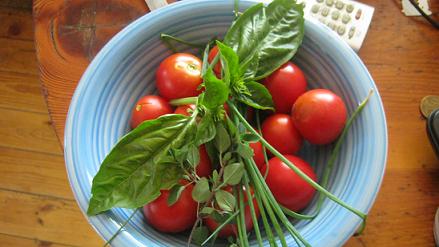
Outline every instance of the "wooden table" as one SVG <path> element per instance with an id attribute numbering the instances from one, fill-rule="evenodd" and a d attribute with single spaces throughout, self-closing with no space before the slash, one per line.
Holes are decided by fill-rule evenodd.
<path id="1" fill-rule="evenodd" d="M 53 126 L 61 141 L 63 137 L 64 122 L 70 99 L 77 82 L 90 60 L 108 39 L 126 24 L 147 11 L 142 1 L 103 0 L 99 1 L 75 0 L 37 0 L 33 2 L 33 13 L 35 28 L 35 45 L 39 63 L 35 63 L 30 13 L 27 8 L 30 1 L 0 1 L 0 115 L 0 226 L 0 246 L 99 246 L 102 242 L 79 212 L 68 186 L 63 165 L 62 152 L 49 124 Z M 362 1 L 375 7 L 375 15 L 367 37 L 359 54 L 375 79 L 385 106 L 389 133 L 389 147 L 387 169 L 382 187 L 369 217 L 368 226 L 363 236 L 350 238 L 346 246 L 434 246 L 432 231 L 433 215 L 439 204 L 439 163 L 431 148 L 425 133 L 425 121 L 419 113 L 419 102 L 423 96 L 433 94 L 439 95 L 439 33 L 421 18 L 409 18 L 401 14 L 399 1 L 368 1 Z M 39 93 L 36 65 L 40 70 L 40 76 L 51 119 L 49 123 L 43 101 Z M 439 11 L 439 3 L 432 1 L 434 14 Z M 20 2 L 27 7 L 22 8 Z"/>

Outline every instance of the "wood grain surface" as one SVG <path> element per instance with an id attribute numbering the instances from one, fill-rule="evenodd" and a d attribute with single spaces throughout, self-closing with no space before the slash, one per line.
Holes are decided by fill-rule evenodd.
<path id="1" fill-rule="evenodd" d="M 55 133 L 62 139 L 64 122 L 70 99 L 77 82 L 90 59 L 110 36 L 135 17 L 123 14 L 108 31 L 104 28 L 101 38 L 90 37 L 94 21 L 89 19 L 90 8 L 99 10 L 98 2 L 113 6 L 123 1 L 36 0 L 33 4 L 35 25 L 32 21 L 32 0 L 0 0 L 0 6 L 0 246 L 101 246 L 103 242 L 80 213 L 70 189 L 65 171 L 62 150 Z M 426 136 L 425 123 L 419 112 L 419 101 L 426 95 L 439 95 L 439 33 L 421 18 L 408 18 L 401 13 L 399 1 L 365 0 L 361 2 L 374 6 L 376 11 L 365 42 L 359 53 L 375 80 L 384 103 L 389 133 L 389 146 L 387 167 L 382 187 L 369 216 L 367 228 L 362 236 L 351 238 L 345 246 L 434 246 L 432 230 L 434 213 L 439 204 L 439 162 L 433 152 Z M 78 23 L 90 25 L 69 34 L 67 28 Z M 141 1 L 126 1 L 136 9 L 147 10 Z M 434 13 L 439 13 L 439 1 L 430 1 Z M 68 35 L 76 35 L 77 45 L 63 43 L 76 38 Z M 52 122 L 48 114 L 44 99 L 48 101 Z M 40 79 L 44 88 L 44 97 L 40 89 Z M 68 18 L 68 13 L 78 13 L 74 17 Z M 100 11 L 102 19 L 109 18 Z M 56 45 L 58 52 L 54 51 Z"/>

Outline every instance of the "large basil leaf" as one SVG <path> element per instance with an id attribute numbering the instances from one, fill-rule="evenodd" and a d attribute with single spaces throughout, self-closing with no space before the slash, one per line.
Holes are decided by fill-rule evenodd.
<path id="1" fill-rule="evenodd" d="M 250 81 L 245 83 L 245 85 L 249 91 L 249 95 L 244 94 L 240 94 L 236 96 L 238 100 L 254 108 L 264 110 L 274 110 L 273 105 L 272 97 L 268 90 L 265 86 L 260 83 L 254 81 Z"/>
<path id="2" fill-rule="evenodd" d="M 170 148 L 180 148 L 185 142 L 187 130 L 192 126 L 194 122 L 191 118 L 181 115 L 176 115 L 172 114 L 163 116 L 157 119 L 144 122 L 135 129 L 123 137 L 113 148 L 104 160 L 98 172 L 93 180 L 92 189 L 92 195 L 87 213 L 90 215 L 95 215 L 114 207 L 135 208 L 140 207 L 160 196 L 160 188 L 169 188 L 176 184 L 181 176 L 181 172 L 177 163 L 168 156 Z"/>
<path id="3" fill-rule="evenodd" d="M 241 62 L 241 67 L 245 69 L 244 78 L 258 80 L 264 78 L 270 74 L 293 57 L 302 42 L 304 34 L 303 6 L 297 3 L 293 0 L 275 0 L 266 7 L 261 4 L 255 5 L 248 9 L 234 22 L 224 38 L 224 43 L 232 48 L 238 55 Z"/>

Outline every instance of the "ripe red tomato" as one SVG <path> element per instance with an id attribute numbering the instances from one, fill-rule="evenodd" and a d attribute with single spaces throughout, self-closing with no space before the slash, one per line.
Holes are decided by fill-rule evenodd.
<path id="1" fill-rule="evenodd" d="M 275 107 L 276 113 L 289 113 L 296 99 L 306 91 L 307 83 L 304 74 L 300 68 L 296 65 L 291 62 L 287 62 L 269 76 L 264 80 L 264 84 L 267 88 L 271 94 Z"/>
<path id="2" fill-rule="evenodd" d="M 284 114 L 274 114 L 265 119 L 262 125 L 262 132 L 263 138 L 267 141 L 278 151 L 282 154 L 293 154 L 297 152 L 301 147 L 303 141 L 301 136 L 298 131 L 294 125 L 290 115 Z"/>
<path id="3" fill-rule="evenodd" d="M 268 163 L 269 168 L 268 173 L 266 178 L 266 182 L 271 191 L 278 202 L 287 208 L 293 211 L 299 211 L 305 208 L 311 201 L 316 190 L 304 180 L 297 175 L 297 174 L 278 158 L 276 157 L 270 159 Z M 306 162 L 298 157 L 291 155 L 285 155 L 286 158 L 312 179 L 316 181 L 317 177 L 311 166 Z M 265 174 L 268 165 L 264 165 L 261 171 L 261 174 Z"/>
<path id="4" fill-rule="evenodd" d="M 341 98 L 329 90 L 323 89 L 315 89 L 307 92 L 298 98 L 292 109 L 292 113 L 291 115 L 294 123 L 298 130 L 305 139 L 314 144 L 327 144 L 333 142 L 341 133 L 346 123 L 347 117 L 347 110 L 345 105 Z"/>
<path id="5" fill-rule="evenodd" d="M 202 91 L 197 90 L 198 86 L 202 83 L 201 72 L 202 62 L 195 55 L 184 53 L 177 53 L 168 57 L 162 61 L 156 73 L 156 84 L 160 95 L 169 100 L 172 99 L 196 96 Z"/>
<path id="6" fill-rule="evenodd" d="M 132 112 L 131 120 L 130 122 L 131 128 L 135 128 L 144 121 L 154 119 L 165 114 L 169 114 L 173 112 L 171 107 L 168 102 L 159 96 L 153 95 L 148 95 L 141 98 L 136 104 Z"/>
<path id="7" fill-rule="evenodd" d="M 188 105 L 184 105 L 178 106 L 174 112 L 175 114 L 179 114 L 187 116 L 190 116 L 190 113 L 188 111 L 189 109 L 194 110 L 196 106 L 194 104 L 190 104 Z"/>
<path id="8" fill-rule="evenodd" d="M 193 184 L 188 184 L 182 192 L 180 197 L 176 203 L 171 206 L 168 206 L 167 201 L 170 193 L 169 190 L 162 190 L 160 195 L 157 199 L 143 207 L 143 212 L 145 217 L 149 224 L 159 231 L 169 233 L 177 233 L 191 228 L 195 222 L 197 217 L 197 203 L 192 198 Z"/>
<path id="9" fill-rule="evenodd" d="M 201 145 L 199 148 L 200 160 L 196 168 L 196 174 L 201 177 L 208 177 L 212 172 L 212 167 L 210 159 L 206 150 L 205 145 Z"/>
<path id="10" fill-rule="evenodd" d="M 208 55 L 208 62 L 211 63 L 214 59 L 215 57 L 218 53 L 218 47 L 216 46 L 214 46 L 210 51 Z M 221 76 L 221 72 L 222 66 L 220 60 L 218 60 L 218 61 L 214 67 L 213 70 L 215 72 L 216 76 L 220 78 Z"/>
<path id="11" fill-rule="evenodd" d="M 259 142 L 250 143 L 249 145 L 253 150 L 254 154 L 253 158 L 256 164 L 259 169 L 264 165 L 265 161 L 264 155 L 263 152 L 263 147 L 261 143 L 261 142 L 257 141 Z"/>
<path id="12" fill-rule="evenodd" d="M 230 236 L 237 236 L 238 232 L 238 230 L 236 224 L 227 224 L 218 232 L 218 236 L 221 238 L 226 238 Z M 253 228 L 253 223 L 251 215 L 251 210 L 249 205 L 245 206 L 244 211 L 245 215 L 244 216 L 245 220 L 246 230 L 249 231 Z M 211 217 L 206 217 L 204 221 L 206 225 L 211 232 L 213 232 L 220 224 L 217 222 Z M 253 198 L 253 204 L 255 208 L 256 216 L 258 219 L 260 213 L 258 205 L 255 198 L 254 200 Z M 248 198 L 246 193 L 245 188 L 243 188 L 244 198 L 244 202 L 246 203 Z M 224 190 L 229 191 L 227 192 L 233 193 L 233 189 L 229 186 L 224 189 Z M 252 187 L 250 191 L 253 196 L 254 193 Z"/>

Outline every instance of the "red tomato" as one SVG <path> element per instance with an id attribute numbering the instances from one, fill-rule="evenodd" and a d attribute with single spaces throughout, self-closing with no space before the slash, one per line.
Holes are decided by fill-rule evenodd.
<path id="1" fill-rule="evenodd" d="M 297 152 L 301 147 L 303 141 L 301 136 L 298 131 L 294 125 L 292 120 L 290 116 L 286 114 L 274 114 L 265 119 L 262 125 L 262 132 L 263 138 L 267 141 L 278 151 L 282 154 L 293 154 Z"/>
<path id="2" fill-rule="evenodd" d="M 185 53 L 177 53 L 168 57 L 162 61 L 156 73 L 156 84 L 160 95 L 169 100 L 172 99 L 196 96 L 201 92 L 197 88 L 202 83 L 201 72 L 202 61 L 193 55 Z"/>
<path id="3" fill-rule="evenodd" d="M 153 95 L 148 95 L 141 98 L 136 104 L 133 110 L 130 124 L 133 129 L 137 127 L 141 123 L 144 121 L 154 119 L 165 114 L 169 114 L 173 112 L 171 107 L 168 102 L 159 96 Z"/>
<path id="4" fill-rule="evenodd" d="M 174 112 L 175 114 L 179 114 L 183 115 L 188 116 L 192 115 L 188 112 L 189 109 L 194 110 L 196 106 L 194 104 L 190 104 L 188 105 L 184 105 L 178 106 Z"/>
<path id="5" fill-rule="evenodd" d="M 284 206 L 293 211 L 299 211 L 305 208 L 311 201 L 316 190 L 304 180 L 297 175 L 297 174 L 278 158 L 276 157 L 270 159 L 268 163 L 269 168 L 266 180 L 267 184 L 277 201 Z M 286 158 L 312 179 L 316 181 L 317 177 L 311 166 L 306 162 L 298 157 L 291 155 L 285 155 Z M 261 171 L 261 174 L 265 174 L 268 165 L 264 165 Z"/>
<path id="6" fill-rule="evenodd" d="M 218 236 L 222 238 L 226 238 L 230 236 L 237 236 L 238 232 L 238 230 L 236 224 L 227 224 L 219 231 Z M 251 215 L 251 210 L 249 205 L 248 205 L 244 207 L 246 231 L 250 231 L 253 227 L 253 223 Z M 210 217 L 206 217 L 204 221 L 209 230 L 212 232 L 217 228 L 220 224 Z M 256 216 L 258 219 L 260 214 L 258 205 L 255 198 L 254 200 L 253 198 L 253 204 L 255 208 Z M 229 186 L 224 189 L 224 190 L 229 191 L 227 192 L 233 193 L 233 189 Z M 243 187 L 244 198 L 244 202 L 247 202 L 247 195 L 245 190 Z M 252 187 L 251 190 L 251 194 L 253 195 L 254 193 Z"/>
<path id="7" fill-rule="evenodd" d="M 211 63 L 213 63 L 212 62 L 217 54 L 218 54 L 218 48 L 219 47 L 215 46 L 210 50 L 208 57 L 208 62 Z M 221 78 L 221 72 L 222 66 L 220 60 L 218 60 L 218 61 L 214 67 L 213 69 L 217 77 Z"/>
<path id="8" fill-rule="evenodd" d="M 265 161 L 263 150 L 263 146 L 262 146 L 261 142 L 253 142 L 255 143 L 250 143 L 249 146 L 253 149 L 254 153 L 254 154 L 253 158 L 256 164 L 259 169 L 264 165 Z"/>
<path id="9" fill-rule="evenodd" d="M 275 107 L 276 113 L 289 113 L 296 99 L 306 91 L 307 83 L 304 74 L 300 68 L 291 62 L 287 62 L 287 63 L 283 65 L 264 80 L 264 84 L 267 88 L 271 94 Z"/>
<path id="10" fill-rule="evenodd" d="M 314 144 L 327 144 L 333 142 L 341 133 L 346 123 L 347 117 L 347 110 L 345 105 L 341 98 L 329 90 L 323 89 L 315 89 L 307 92 L 298 98 L 292 109 L 292 113 L 291 115 L 294 123 L 298 130 L 305 139 Z"/>
<path id="11" fill-rule="evenodd" d="M 208 177 L 212 172 L 212 167 L 210 159 L 206 150 L 205 145 L 201 145 L 199 148 L 200 160 L 196 168 L 196 174 L 201 177 Z"/>
<path id="12" fill-rule="evenodd" d="M 162 190 L 160 195 L 157 199 L 143 207 L 143 212 L 145 217 L 149 224 L 159 231 L 169 233 L 177 233 L 191 228 L 195 222 L 197 217 L 197 203 L 192 198 L 193 185 L 191 184 L 186 185 L 186 186 L 177 202 L 171 206 L 168 206 L 167 201 L 170 193 L 169 190 Z"/>

